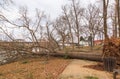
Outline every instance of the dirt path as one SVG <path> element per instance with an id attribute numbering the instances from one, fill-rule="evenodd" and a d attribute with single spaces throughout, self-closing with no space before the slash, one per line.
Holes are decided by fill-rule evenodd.
<path id="1" fill-rule="evenodd" d="M 112 79 L 112 74 L 109 73 L 104 71 L 98 71 L 100 70 L 91 69 L 84 66 L 89 65 L 94 65 L 98 63 L 96 62 L 95 62 L 84 60 L 73 60 L 66 68 L 63 72 L 62 75 L 61 73 L 58 79 Z M 93 78 L 86 78 L 88 77 L 95 77 Z"/>

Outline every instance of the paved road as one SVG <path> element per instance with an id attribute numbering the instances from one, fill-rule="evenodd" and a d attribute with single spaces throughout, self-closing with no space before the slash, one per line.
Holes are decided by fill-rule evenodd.
<path id="1" fill-rule="evenodd" d="M 85 77 L 90 76 L 97 77 L 99 79 L 112 79 L 112 74 L 109 73 L 104 71 L 100 71 L 88 68 L 82 66 L 89 65 L 97 64 L 97 62 L 90 61 L 84 60 L 76 60 L 76 59 L 72 61 L 60 75 L 58 79 L 88 79 Z"/>

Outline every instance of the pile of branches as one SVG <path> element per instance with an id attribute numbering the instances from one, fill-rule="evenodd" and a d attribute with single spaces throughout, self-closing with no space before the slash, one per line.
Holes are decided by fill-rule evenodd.
<path id="1" fill-rule="evenodd" d="M 105 39 L 103 48 L 103 52 L 102 56 L 105 57 L 115 57 L 116 59 L 120 59 L 120 38 L 116 38 L 113 37 Z"/>
<path id="2" fill-rule="evenodd" d="M 29 45 L 24 43 L 16 42 L 4 42 L 6 43 L 2 42 L 0 44 L 0 56 L 1 58 L 2 56 L 2 60 L 0 57 L 0 65 L 2 64 L 6 64 L 7 63 L 12 62 L 19 59 L 24 58 L 37 57 L 37 56 L 45 54 L 45 55 L 49 56 L 49 53 L 53 53 L 55 48 L 56 47 L 54 43 L 48 44 L 50 45 L 45 45 L 45 46 L 38 43 L 33 44 L 35 43 L 33 43 Z M 51 46 L 52 44 L 53 46 L 54 47 Z"/>
<path id="3" fill-rule="evenodd" d="M 0 47 L 0 57 L 2 57 L 0 60 L 0 65 L 12 62 L 13 61 L 19 59 L 17 58 L 21 58 L 25 56 L 26 54 L 25 48 L 24 45 L 20 45 L 16 44 L 12 43 L 14 44 L 8 44 L 10 45 L 6 44 L 1 44 Z"/>

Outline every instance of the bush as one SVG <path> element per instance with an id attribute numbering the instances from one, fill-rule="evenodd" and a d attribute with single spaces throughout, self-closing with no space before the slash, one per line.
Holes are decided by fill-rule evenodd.
<path id="1" fill-rule="evenodd" d="M 26 64 L 30 62 L 28 61 L 22 61 L 22 64 Z"/>

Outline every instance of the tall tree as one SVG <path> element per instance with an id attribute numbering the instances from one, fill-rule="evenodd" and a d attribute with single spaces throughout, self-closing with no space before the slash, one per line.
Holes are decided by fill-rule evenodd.
<path id="1" fill-rule="evenodd" d="M 104 37 L 105 39 L 108 38 L 107 31 L 107 10 L 109 2 L 109 0 L 103 0 L 103 19 L 104 23 L 103 21 L 104 33 Z"/>
<path id="2" fill-rule="evenodd" d="M 112 22 L 111 21 L 112 25 L 112 29 L 113 37 L 117 38 L 117 29 L 118 31 L 117 26 L 117 5 L 116 4 L 118 3 L 116 3 L 110 6 L 110 18 Z"/>
<path id="3" fill-rule="evenodd" d="M 117 6 L 117 10 L 118 20 L 118 24 L 119 36 L 120 38 L 120 0 L 116 0 Z"/>

